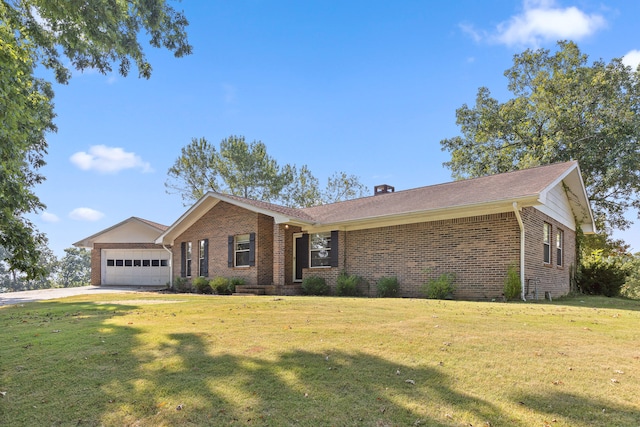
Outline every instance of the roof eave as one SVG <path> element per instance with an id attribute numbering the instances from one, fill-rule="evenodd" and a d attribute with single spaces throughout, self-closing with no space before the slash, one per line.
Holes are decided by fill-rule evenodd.
<path id="1" fill-rule="evenodd" d="M 520 207 L 534 206 L 540 204 L 537 194 L 523 197 L 451 207 L 417 211 L 398 214 L 375 216 L 364 218 L 326 223 L 315 223 L 309 228 L 315 230 L 326 230 L 330 229 L 353 230 L 376 227 L 399 225 L 420 222 L 426 222 L 492 214 L 505 212 L 509 212 L 513 210 L 513 202 L 517 202 Z"/>

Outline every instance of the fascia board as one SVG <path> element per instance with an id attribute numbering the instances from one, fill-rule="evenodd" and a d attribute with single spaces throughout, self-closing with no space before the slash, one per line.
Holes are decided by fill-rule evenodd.
<path id="1" fill-rule="evenodd" d="M 388 215 L 375 217 L 363 218 L 356 220 L 338 222 L 327 224 L 320 223 L 314 224 L 304 229 L 308 231 L 320 232 L 338 229 L 348 231 L 397 225 L 401 225 L 422 222 L 427 222 L 506 212 L 513 212 L 513 202 L 517 202 L 520 207 L 534 206 L 540 204 L 536 195 L 500 201 L 495 201 L 455 207 L 413 212 L 399 215 Z"/>

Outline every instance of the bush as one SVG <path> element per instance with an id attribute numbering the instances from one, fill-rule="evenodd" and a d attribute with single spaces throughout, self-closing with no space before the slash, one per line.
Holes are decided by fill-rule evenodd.
<path id="1" fill-rule="evenodd" d="M 310 276 L 304 278 L 302 284 L 302 290 L 305 295 L 329 295 L 330 289 L 326 282 L 324 278 L 317 276 Z"/>
<path id="2" fill-rule="evenodd" d="M 347 273 L 343 271 L 337 278 L 336 291 L 336 295 L 341 296 L 356 296 L 360 293 L 358 288 L 360 284 L 365 283 L 365 281 L 362 277 L 355 275 L 347 275 Z"/>
<path id="3" fill-rule="evenodd" d="M 380 297 L 395 297 L 399 296 L 399 285 L 397 277 L 381 277 L 377 282 L 377 295 Z"/>
<path id="4" fill-rule="evenodd" d="M 192 284 L 196 291 L 197 292 L 203 294 L 212 294 L 213 290 L 209 283 L 209 281 L 204 277 L 200 276 L 192 280 Z"/>
<path id="5" fill-rule="evenodd" d="M 587 294 L 600 295 L 611 297 L 620 295 L 622 286 L 625 284 L 627 273 L 616 258 L 602 256 L 602 250 L 597 250 L 585 259 L 578 284 L 581 291 Z"/>
<path id="6" fill-rule="evenodd" d="M 451 299 L 455 288 L 454 281 L 456 277 L 454 273 L 444 273 L 436 278 L 430 280 L 421 287 L 422 292 L 428 299 Z"/>
<path id="7" fill-rule="evenodd" d="M 232 294 L 236 291 L 236 286 L 241 286 L 245 284 L 245 279 L 243 278 L 238 277 L 234 277 L 229 280 L 228 291 Z"/>
<path id="8" fill-rule="evenodd" d="M 219 276 L 213 278 L 209 283 L 210 287 L 219 295 L 230 295 L 232 292 L 230 288 L 230 280 L 227 278 Z"/>
<path id="9" fill-rule="evenodd" d="M 174 280 L 174 284 L 173 286 L 175 291 L 180 292 L 185 292 L 190 291 L 190 287 L 188 286 L 188 282 L 186 278 L 184 277 L 175 277 Z"/>
<path id="10" fill-rule="evenodd" d="M 516 264 L 511 264 L 508 268 L 506 277 L 504 283 L 503 293 L 506 300 L 510 300 L 517 299 L 521 293 L 522 289 L 522 285 L 520 279 L 519 273 Z"/>

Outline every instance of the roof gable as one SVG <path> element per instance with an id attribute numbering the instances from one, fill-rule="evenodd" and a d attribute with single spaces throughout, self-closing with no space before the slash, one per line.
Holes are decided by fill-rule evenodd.
<path id="1" fill-rule="evenodd" d="M 74 246 L 79 247 L 92 248 L 95 243 L 153 243 L 158 236 L 167 229 L 167 226 L 144 219 L 136 217 L 131 217 L 125 220 L 73 244 Z"/>

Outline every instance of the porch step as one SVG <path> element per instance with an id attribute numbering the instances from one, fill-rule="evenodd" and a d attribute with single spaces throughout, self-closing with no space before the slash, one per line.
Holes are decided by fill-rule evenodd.
<path id="1" fill-rule="evenodd" d="M 237 285 L 233 294 L 234 295 L 265 295 L 265 290 L 263 286 L 241 285 Z"/>
<path id="2" fill-rule="evenodd" d="M 233 295 L 285 295 L 289 296 L 302 294 L 301 285 L 297 284 L 295 285 L 286 285 L 282 286 L 270 285 L 265 285 L 261 286 L 257 285 L 237 285 Z"/>

